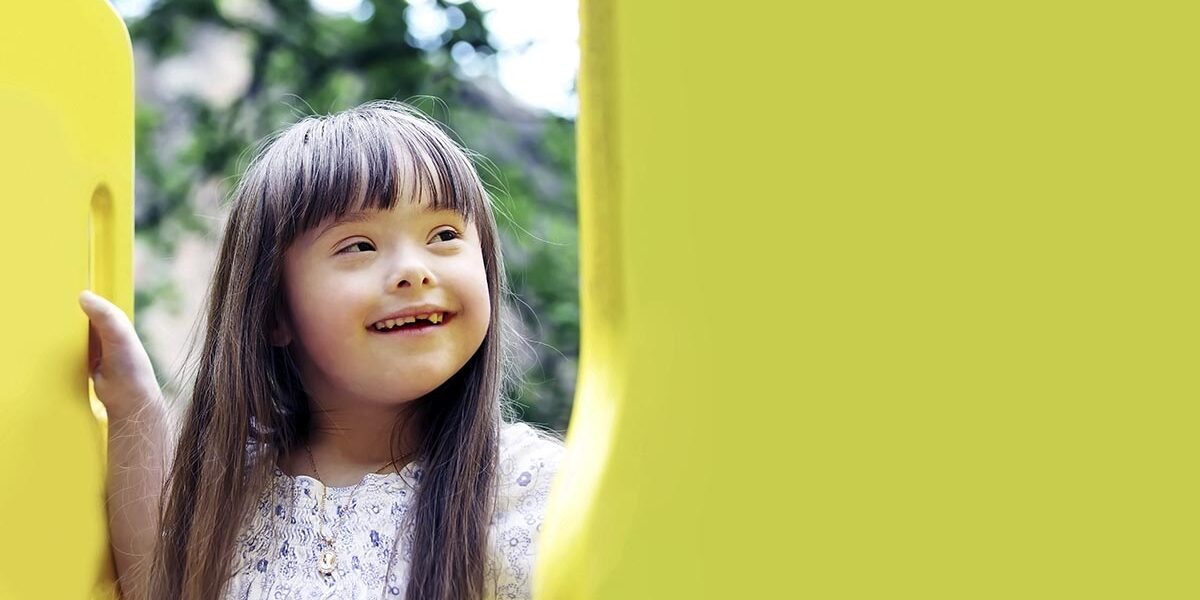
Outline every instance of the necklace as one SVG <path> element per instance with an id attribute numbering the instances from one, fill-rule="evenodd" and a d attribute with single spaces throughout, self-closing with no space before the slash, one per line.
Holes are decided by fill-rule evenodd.
<path id="1" fill-rule="evenodd" d="M 342 513 L 338 513 L 332 526 L 327 530 L 318 531 L 325 546 L 319 557 L 318 564 L 318 571 L 323 575 L 327 576 L 332 575 L 336 568 L 337 558 L 334 541 L 334 537 L 337 525 L 341 522 Z M 325 519 L 325 512 L 324 508 L 328 486 L 324 482 L 317 467 L 309 446 L 306 442 L 304 445 L 314 472 L 322 484 L 319 508 L 323 524 Z M 354 492 L 366 481 L 366 476 L 352 488 L 348 499 L 345 512 L 348 512 L 353 503 Z M 378 474 L 387 467 L 394 465 L 397 461 L 391 461 L 375 470 L 373 474 Z"/>

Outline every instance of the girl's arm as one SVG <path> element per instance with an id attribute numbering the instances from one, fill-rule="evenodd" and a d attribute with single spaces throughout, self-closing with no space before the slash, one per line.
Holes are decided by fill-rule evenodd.
<path id="1" fill-rule="evenodd" d="M 169 459 L 169 443 L 165 404 L 149 359 L 128 318 L 118 307 L 97 295 L 84 291 L 80 297 L 80 304 L 90 320 L 89 351 L 89 370 L 97 396 L 105 406 L 108 414 L 108 468 L 107 493 L 110 535 L 122 597 L 126 600 L 141 600 L 145 598 L 149 563 L 158 534 L 159 500 Z"/>

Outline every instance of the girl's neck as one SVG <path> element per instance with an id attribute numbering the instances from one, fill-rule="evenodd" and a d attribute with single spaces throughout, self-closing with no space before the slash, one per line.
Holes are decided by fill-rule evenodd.
<path id="1" fill-rule="evenodd" d="M 378 472 L 382 473 L 397 472 L 414 459 L 417 442 L 415 428 L 399 419 L 399 411 L 358 411 L 313 411 L 313 420 L 307 442 L 307 450 L 302 443 L 280 459 L 282 469 L 290 475 L 305 475 L 319 478 L 327 485 L 337 487 L 357 484 L 366 473 Z M 397 445 L 396 434 L 403 434 Z"/>

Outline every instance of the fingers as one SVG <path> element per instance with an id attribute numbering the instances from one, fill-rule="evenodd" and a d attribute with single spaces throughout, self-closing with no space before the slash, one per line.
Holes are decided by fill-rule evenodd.
<path id="1" fill-rule="evenodd" d="M 99 337 L 101 346 L 125 346 L 135 342 L 136 334 L 128 317 L 121 309 L 104 298 L 87 290 L 83 290 L 79 297 L 80 306 L 88 317 L 95 332 Z"/>
<path id="2" fill-rule="evenodd" d="M 88 349 L 88 373 L 94 373 L 102 360 L 102 348 L 101 341 L 94 325 L 89 322 Z"/>
<path id="3" fill-rule="evenodd" d="M 79 295 L 79 304 L 89 319 L 88 360 L 89 374 L 94 384 L 97 397 L 105 406 L 110 417 L 133 414 L 148 402 L 160 402 L 162 396 L 150 359 L 138 336 L 131 320 L 120 308 L 104 298 L 89 291 L 82 291 Z"/>

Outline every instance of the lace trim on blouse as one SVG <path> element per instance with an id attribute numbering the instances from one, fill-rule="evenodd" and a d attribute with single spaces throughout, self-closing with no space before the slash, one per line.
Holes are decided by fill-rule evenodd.
<path id="1" fill-rule="evenodd" d="M 354 486 L 327 487 L 324 519 L 317 509 L 323 483 L 306 475 L 288 476 L 278 469 L 237 538 L 233 574 L 225 598 L 238 600 L 350 598 L 403 599 L 411 560 L 413 528 L 408 515 L 424 472 L 416 461 L 393 473 L 365 475 L 349 507 L 346 503 Z M 489 526 L 489 554 L 485 569 L 486 597 L 504 600 L 524 600 L 532 598 L 532 571 L 549 489 L 561 459 L 563 445 L 522 422 L 502 426 L 497 474 L 497 506 Z M 317 562 L 323 543 L 318 530 L 335 525 L 336 568 L 329 577 L 318 573 Z"/>

